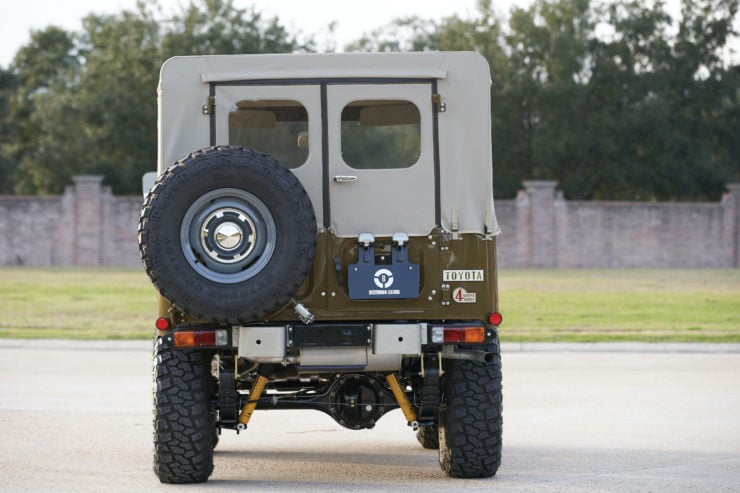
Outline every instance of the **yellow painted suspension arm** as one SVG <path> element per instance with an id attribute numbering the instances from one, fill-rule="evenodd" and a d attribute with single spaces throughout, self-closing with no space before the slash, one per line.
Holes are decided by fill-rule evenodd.
<path id="1" fill-rule="evenodd" d="M 408 398 L 401 388 L 401 387 L 395 374 L 391 373 L 386 376 L 386 380 L 393 394 L 409 424 L 416 423 L 417 418 L 415 413 Z"/>
<path id="2" fill-rule="evenodd" d="M 246 427 L 256 407 L 258 401 L 263 392 L 268 380 L 266 376 L 258 375 L 253 384 L 249 394 L 249 399 L 243 407 L 238 419 L 239 424 Z"/>

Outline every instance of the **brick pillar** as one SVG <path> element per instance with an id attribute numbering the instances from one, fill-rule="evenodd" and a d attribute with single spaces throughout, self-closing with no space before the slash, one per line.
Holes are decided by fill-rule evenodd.
<path id="1" fill-rule="evenodd" d="M 59 266 L 68 266 L 75 265 L 76 257 L 76 243 L 75 239 L 76 235 L 76 202 L 75 187 L 72 185 L 67 185 L 61 198 L 60 205 L 60 215 L 54 235 L 53 239 L 52 254 L 52 265 Z"/>
<path id="2" fill-rule="evenodd" d="M 557 266 L 557 257 L 556 252 L 557 242 L 555 222 L 555 203 L 556 195 L 555 188 L 558 182 L 540 180 L 536 181 L 524 181 L 525 192 L 529 200 L 529 214 L 527 220 L 529 232 L 529 258 L 526 266 L 540 268 L 552 268 Z"/>
<path id="3" fill-rule="evenodd" d="M 730 201 L 730 208 L 731 212 L 734 216 L 734 221 L 731 222 L 734 228 L 732 237 L 734 242 L 733 248 L 734 252 L 734 267 L 740 267 L 740 183 L 730 183 L 725 185 L 729 193 L 723 199 Z"/>
<path id="4" fill-rule="evenodd" d="M 102 211 L 102 176 L 94 175 L 83 175 L 74 177 L 75 200 L 75 265 L 86 266 L 96 266 L 101 265 L 102 227 L 103 216 Z"/>

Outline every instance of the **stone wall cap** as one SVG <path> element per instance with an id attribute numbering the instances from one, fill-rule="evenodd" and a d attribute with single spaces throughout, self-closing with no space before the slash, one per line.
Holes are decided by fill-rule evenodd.
<path id="1" fill-rule="evenodd" d="M 77 175 L 73 177 L 75 184 L 102 183 L 104 176 L 102 175 Z"/>
<path id="2" fill-rule="evenodd" d="M 522 182 L 525 188 L 530 189 L 534 188 L 543 189 L 554 189 L 557 185 L 559 181 L 547 180 L 527 180 Z"/>

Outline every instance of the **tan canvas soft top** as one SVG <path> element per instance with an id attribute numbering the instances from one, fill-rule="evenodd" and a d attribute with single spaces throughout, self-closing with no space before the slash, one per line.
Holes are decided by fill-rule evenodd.
<path id="1" fill-rule="evenodd" d="M 422 52 L 418 53 L 370 53 L 250 55 L 176 57 L 169 60 L 162 67 L 158 89 L 159 103 L 158 130 L 158 173 L 192 151 L 211 145 L 211 118 L 201 110 L 208 107 L 214 84 L 234 92 L 240 81 L 270 81 L 279 85 L 283 81 L 307 80 L 312 82 L 341 79 L 358 80 L 358 87 L 370 80 L 433 80 L 441 102 L 446 110 L 437 114 L 439 176 L 439 219 L 444 229 L 461 233 L 500 233 L 494 210 L 492 179 L 490 92 L 490 74 L 487 62 L 479 54 L 468 52 Z M 311 197 L 319 223 L 324 218 L 321 171 L 294 170 Z M 419 199 L 435 193 L 434 179 L 393 196 L 399 211 L 410 210 Z M 413 217 L 399 227 L 411 235 L 427 234 L 435 225 L 433 212 Z M 361 230 L 364 225 L 351 225 L 352 217 L 336 226 L 339 232 Z M 371 231 L 377 234 L 390 234 L 395 226 L 376 225 Z M 228 144 L 228 137 L 218 133 L 215 144 Z M 377 170 L 392 181 L 394 170 Z M 351 83 L 343 83 L 342 90 L 347 92 Z M 357 92 L 357 99 L 364 99 L 361 92 Z M 226 117 L 216 112 L 216 119 Z"/>

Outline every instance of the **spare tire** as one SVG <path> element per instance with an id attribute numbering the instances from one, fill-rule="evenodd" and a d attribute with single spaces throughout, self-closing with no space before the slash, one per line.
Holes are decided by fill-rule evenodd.
<path id="1" fill-rule="evenodd" d="M 304 282 L 310 270 L 316 249 L 317 226 L 313 206 L 304 188 L 293 174 L 268 155 L 244 147 L 220 146 L 199 150 L 176 162 L 160 176 L 145 200 L 139 224 L 139 248 L 146 271 L 160 294 L 178 308 L 205 321 L 234 324 L 253 321 L 275 312 L 287 303 Z"/>

